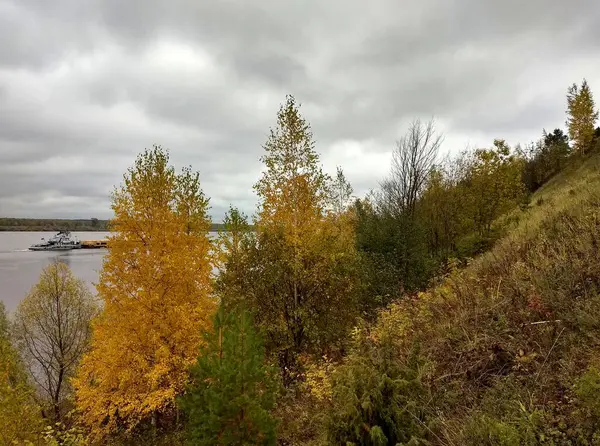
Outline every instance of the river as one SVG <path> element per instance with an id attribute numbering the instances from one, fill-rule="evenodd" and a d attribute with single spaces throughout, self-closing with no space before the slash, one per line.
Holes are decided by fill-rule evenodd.
<path id="1" fill-rule="evenodd" d="M 58 258 L 69 265 L 75 276 L 85 281 L 91 290 L 95 292 L 94 284 L 98 279 L 98 275 L 102 265 L 103 257 L 107 253 L 107 249 L 81 249 L 63 252 L 41 251 L 29 251 L 28 246 L 40 242 L 41 238 L 47 239 L 57 232 L 6 232 L 0 231 L 0 300 L 4 302 L 6 309 L 10 312 L 14 311 L 21 300 L 38 280 L 42 269 L 54 259 Z M 92 240 L 105 238 L 110 234 L 106 232 L 71 232 L 81 240 Z"/>
<path id="2" fill-rule="evenodd" d="M 106 249 L 82 249 L 63 252 L 43 251 L 29 251 L 28 247 L 35 243 L 39 243 L 42 238 L 48 239 L 57 233 L 55 232 L 0 232 L 0 297 L 9 312 L 14 311 L 20 301 L 37 281 L 43 268 L 49 264 L 52 260 L 57 258 L 69 265 L 75 276 L 85 281 L 92 290 L 94 290 L 93 283 L 97 280 L 99 271 L 102 265 L 102 260 L 107 251 Z M 108 236 L 108 232 L 72 232 L 81 240 L 88 240 L 101 239 Z"/>

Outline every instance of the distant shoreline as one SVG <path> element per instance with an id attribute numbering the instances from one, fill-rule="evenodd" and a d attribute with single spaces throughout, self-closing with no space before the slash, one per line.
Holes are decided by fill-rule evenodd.
<path id="1" fill-rule="evenodd" d="M 65 228 L 43 227 L 25 227 L 21 228 L 9 227 L 0 227 L 0 232 L 57 232 Z M 107 229 L 88 228 L 82 227 L 84 228 L 79 227 L 75 229 L 67 229 L 74 232 L 111 232 Z"/>
<path id="2" fill-rule="evenodd" d="M 90 219 L 50 219 L 16 218 L 0 218 L 0 232 L 55 232 L 63 230 L 67 230 L 75 232 L 108 232 L 108 220 Z M 224 230 L 224 224 L 220 223 L 212 223 L 209 231 L 214 232 Z"/>

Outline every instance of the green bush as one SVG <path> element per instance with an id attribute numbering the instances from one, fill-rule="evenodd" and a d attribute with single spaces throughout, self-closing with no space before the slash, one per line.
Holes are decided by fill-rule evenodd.
<path id="1" fill-rule="evenodd" d="M 419 355 L 418 349 L 414 349 L 409 357 L 402 359 L 395 350 L 391 339 L 373 340 L 365 330 L 356 330 L 353 349 L 345 364 L 334 374 L 333 383 L 332 407 L 328 427 L 329 444 L 392 445 L 425 444 L 424 439 L 425 419 L 422 411 L 425 388 L 421 382 L 421 371 L 425 363 Z"/>

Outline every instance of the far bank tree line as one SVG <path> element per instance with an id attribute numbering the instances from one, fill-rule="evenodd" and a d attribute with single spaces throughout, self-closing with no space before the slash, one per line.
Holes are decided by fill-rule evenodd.
<path id="1" fill-rule="evenodd" d="M 298 415 L 315 402 L 313 394 L 338 395 L 331 417 L 322 424 L 331 445 L 342 438 L 360 438 L 362 426 L 348 421 L 361 404 L 340 388 L 331 388 L 313 365 L 324 358 L 333 367 L 345 358 L 357 326 L 374 318 L 378 310 L 423 289 L 446 269 L 487 249 L 510 223 L 512 209 L 529 207 L 528 196 L 564 167 L 567 160 L 600 149 L 600 131 L 594 127 L 598 115 L 587 83 L 568 89 L 568 137 L 558 128 L 527 147 L 509 147 L 503 139 L 494 140 L 490 147 L 461 153 L 454 158 L 439 161 L 442 140 L 433 123 L 415 120 L 394 149 L 390 173 L 370 195 L 357 200 L 341 169 L 332 177 L 323 171 L 308 122 L 304 119 L 293 96 L 288 96 L 264 145 L 264 172 L 253 187 L 259 198 L 258 210 L 251 219 L 233 206 L 224 218 L 224 231 L 217 240 L 210 238 L 209 200 L 201 190 L 199 174 L 186 167 L 179 173 L 170 165 L 168 152 L 157 146 L 140 154 L 112 195 L 111 245 L 98 280 L 98 304 L 64 264 L 49 265 L 30 294 L 23 300 L 10 324 L 0 318 L 0 394 L 4 403 L 0 409 L 0 441 L 41 441 L 76 444 L 128 441 L 152 443 L 165 436 L 178 443 L 181 435 L 192 444 L 270 444 L 308 434 L 312 423 Z M 372 445 L 385 434 L 372 431 Z M 214 278 L 214 266 L 222 272 Z"/>
<path id="2" fill-rule="evenodd" d="M 87 219 L 44 219 L 22 218 L 7 218 L 0 218 L 0 231 L 34 231 L 43 232 L 69 230 L 70 231 L 109 231 L 109 220 L 103 220 L 95 218 Z M 224 229 L 223 223 L 211 223 L 210 232 L 216 232 Z"/>

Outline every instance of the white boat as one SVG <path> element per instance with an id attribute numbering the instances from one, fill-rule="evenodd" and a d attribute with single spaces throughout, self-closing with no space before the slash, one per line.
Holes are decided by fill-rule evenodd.
<path id="1" fill-rule="evenodd" d="M 71 235 L 69 231 L 60 231 L 60 232 L 48 240 L 47 241 L 42 238 L 42 243 L 36 244 L 29 247 L 29 250 L 36 251 L 64 251 L 81 248 L 81 244 L 77 237 Z"/>

